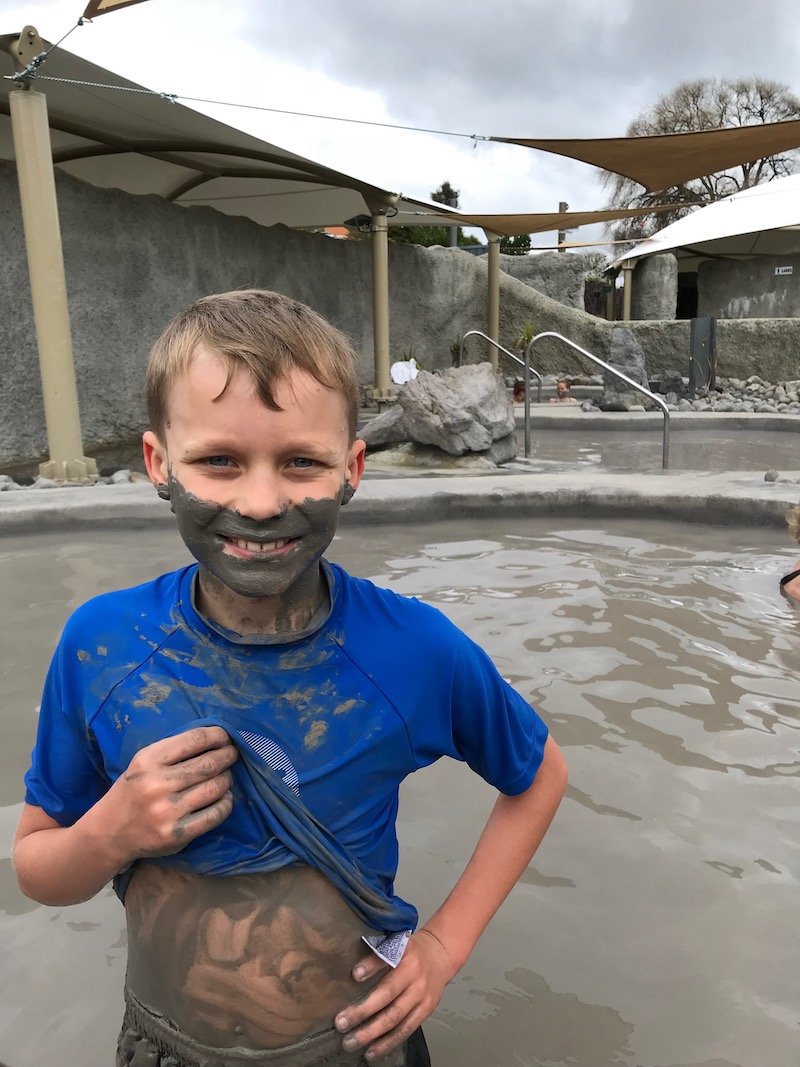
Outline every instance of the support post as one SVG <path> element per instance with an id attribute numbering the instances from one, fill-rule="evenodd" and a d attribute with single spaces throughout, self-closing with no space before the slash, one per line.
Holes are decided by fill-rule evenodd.
<path id="1" fill-rule="evenodd" d="M 627 322 L 631 320 L 632 291 L 634 264 L 630 261 L 624 261 L 622 267 L 624 276 L 623 299 L 623 312 L 622 317 L 623 321 Z"/>
<path id="2" fill-rule="evenodd" d="M 610 279 L 609 288 L 606 297 L 606 319 L 609 321 L 614 321 L 616 316 L 616 283 L 619 271 L 616 270 L 609 275 Z"/>
<path id="3" fill-rule="evenodd" d="M 558 251 L 564 253 L 566 252 L 565 244 L 567 235 L 565 230 L 558 230 L 557 235 L 557 239 Z M 569 209 L 569 203 L 560 200 L 558 209 L 559 213 L 566 213 Z"/>
<path id="4" fill-rule="evenodd" d="M 499 344 L 500 277 L 499 253 L 500 241 L 500 235 L 486 231 L 488 246 L 488 282 L 487 305 L 487 335 Z M 498 351 L 494 346 L 490 346 L 489 359 L 494 369 L 498 370 Z"/>
<path id="5" fill-rule="evenodd" d="M 46 96 L 30 89 L 28 81 L 25 87 L 11 91 L 9 95 L 11 120 L 41 376 L 49 456 L 49 461 L 39 465 L 41 475 L 58 480 L 93 482 L 98 478 L 95 460 L 84 457 L 78 403 L 63 257 L 50 139 Z M 26 27 L 21 38 L 34 50 L 40 39 L 32 27 Z"/>
<path id="6" fill-rule="evenodd" d="M 375 380 L 373 395 L 379 406 L 394 397 L 395 391 L 390 378 L 389 292 L 388 269 L 388 225 L 385 213 L 375 212 L 372 216 L 371 233 L 373 296 L 374 366 Z"/>

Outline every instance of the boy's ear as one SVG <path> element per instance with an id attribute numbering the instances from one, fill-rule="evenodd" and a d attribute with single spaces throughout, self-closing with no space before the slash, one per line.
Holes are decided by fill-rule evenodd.
<path id="1" fill-rule="evenodd" d="M 168 482 L 168 469 L 166 449 L 152 430 L 147 430 L 143 435 L 143 452 L 146 471 L 154 486 Z"/>
<path id="2" fill-rule="evenodd" d="M 356 439 L 350 447 L 348 456 L 347 481 L 353 491 L 357 488 L 363 474 L 365 462 L 366 445 L 363 440 Z"/>

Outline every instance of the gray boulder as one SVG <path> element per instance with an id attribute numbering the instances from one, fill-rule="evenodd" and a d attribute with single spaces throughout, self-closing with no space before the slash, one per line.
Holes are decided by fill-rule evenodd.
<path id="1" fill-rule="evenodd" d="M 447 369 L 435 374 L 421 371 L 416 379 L 400 387 L 395 406 L 371 420 L 360 432 L 370 451 L 406 441 L 432 446 L 454 457 L 474 453 L 483 455 L 495 463 L 505 462 L 516 455 L 513 408 L 502 379 L 489 363 Z"/>
<path id="2" fill-rule="evenodd" d="M 649 387 L 644 355 L 640 344 L 630 329 L 616 326 L 612 331 L 608 363 L 645 388 Z M 614 411 L 629 410 L 632 404 L 640 405 L 644 401 L 646 407 L 650 407 L 652 402 L 615 375 L 604 370 L 603 384 L 604 394 L 600 401 L 600 409 Z"/>

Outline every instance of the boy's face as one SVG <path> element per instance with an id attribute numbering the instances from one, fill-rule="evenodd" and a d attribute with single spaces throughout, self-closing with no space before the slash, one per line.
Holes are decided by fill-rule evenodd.
<path id="1" fill-rule="evenodd" d="M 173 385 L 168 404 L 168 423 L 161 440 L 150 430 L 144 436 L 145 465 L 153 482 L 168 484 L 182 539 L 201 565 L 201 583 L 205 572 L 238 598 L 290 600 L 308 594 L 318 580 L 318 561 L 334 536 L 340 505 L 358 485 L 363 469 L 365 445 L 360 441 L 350 442 L 343 395 L 324 387 L 304 371 L 295 370 L 275 387 L 275 398 L 282 410 L 272 412 L 259 398 L 254 380 L 246 369 L 238 370 L 223 393 L 227 373 L 224 362 L 211 350 L 200 347 L 185 374 Z"/>

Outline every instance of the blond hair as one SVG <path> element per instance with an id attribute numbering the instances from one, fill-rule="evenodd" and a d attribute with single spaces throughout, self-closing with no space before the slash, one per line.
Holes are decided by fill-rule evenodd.
<path id="1" fill-rule="evenodd" d="M 786 519 L 789 531 L 793 538 L 800 543 L 800 504 L 787 513 Z"/>
<path id="2" fill-rule="evenodd" d="M 275 399 L 275 387 L 295 368 L 305 371 L 323 386 L 339 392 L 345 400 L 350 441 L 355 439 L 359 400 L 354 350 L 345 336 L 309 307 L 282 294 L 266 290 L 248 289 L 204 297 L 177 315 L 168 325 L 152 346 L 146 370 L 146 402 L 151 429 L 161 438 L 168 423 L 169 394 L 175 382 L 188 368 L 199 346 L 204 345 L 218 354 L 226 365 L 227 377 L 221 396 L 238 370 L 245 367 L 253 375 L 261 401 L 272 410 L 281 410 Z"/>

